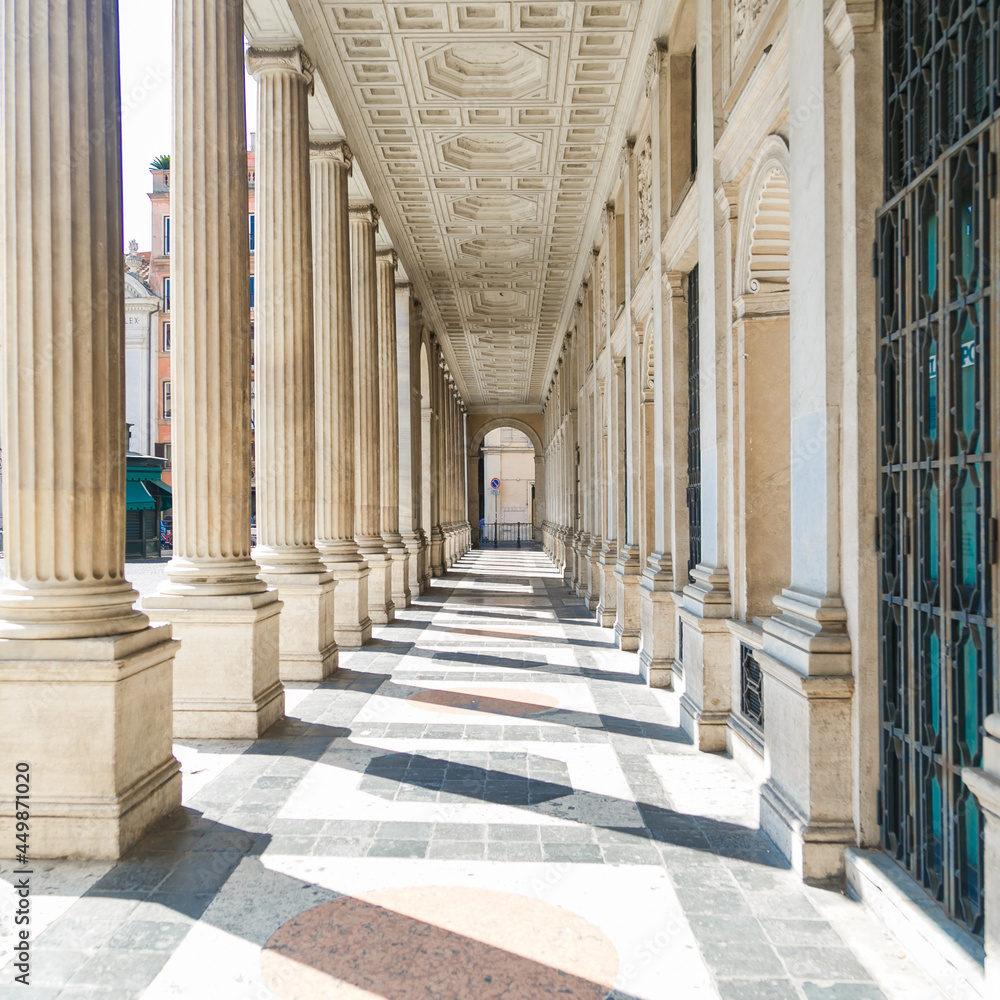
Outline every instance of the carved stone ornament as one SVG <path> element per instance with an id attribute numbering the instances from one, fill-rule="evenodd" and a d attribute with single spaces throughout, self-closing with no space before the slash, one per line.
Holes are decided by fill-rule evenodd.
<path id="1" fill-rule="evenodd" d="M 247 49 L 245 58 L 247 70 L 254 79 L 259 81 L 260 77 L 269 73 L 287 73 L 297 76 L 305 82 L 309 94 L 313 94 L 314 84 L 314 65 L 302 46 L 281 47 L 277 48 L 251 46 Z"/>
<path id="2" fill-rule="evenodd" d="M 600 325 L 600 328 L 602 332 L 607 330 L 608 322 L 608 273 L 607 258 L 603 257 L 600 261 L 599 270 Z"/>
<path id="3" fill-rule="evenodd" d="M 746 48 L 763 13 L 770 4 L 772 0 L 733 0 L 732 7 L 732 39 L 733 65 L 738 64 L 742 54 Z"/>
<path id="4" fill-rule="evenodd" d="M 640 148 L 637 161 L 638 217 L 638 239 L 640 260 L 644 259 L 650 249 L 652 241 L 652 154 L 651 135 L 647 135 Z"/>
<path id="5" fill-rule="evenodd" d="M 333 141 L 321 141 L 311 140 L 309 146 L 310 160 L 329 160 L 345 168 L 350 176 L 353 162 L 353 154 L 346 141 L 341 139 Z"/>

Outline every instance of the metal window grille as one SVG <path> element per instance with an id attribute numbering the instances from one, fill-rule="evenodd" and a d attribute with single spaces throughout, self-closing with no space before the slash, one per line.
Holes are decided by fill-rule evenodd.
<path id="1" fill-rule="evenodd" d="M 693 583 L 692 571 L 701 560 L 701 538 L 700 413 L 700 351 L 698 297 L 698 270 L 697 265 L 688 275 L 688 431 L 687 470 L 688 484 L 686 494 L 688 514 L 689 541 L 688 580 Z"/>
<path id="2" fill-rule="evenodd" d="M 990 228 L 996 213 L 996 156 L 1000 140 L 998 0 L 891 0 L 886 6 L 885 59 L 885 130 L 886 202 L 877 217 L 878 378 L 880 497 L 877 537 L 880 594 L 881 782 L 879 813 L 883 846 L 956 919 L 977 935 L 983 935 L 984 823 L 978 804 L 961 780 L 961 768 L 980 764 L 984 716 L 997 709 L 997 633 L 992 601 L 996 582 L 996 505 L 993 493 L 997 440 L 996 357 L 997 322 L 991 266 L 998 237 Z"/>
<path id="3" fill-rule="evenodd" d="M 740 707 L 741 713 L 745 719 L 760 729 L 764 728 L 764 713 L 761 668 L 754 654 L 753 648 L 741 642 L 740 651 L 740 672 L 741 692 Z"/>

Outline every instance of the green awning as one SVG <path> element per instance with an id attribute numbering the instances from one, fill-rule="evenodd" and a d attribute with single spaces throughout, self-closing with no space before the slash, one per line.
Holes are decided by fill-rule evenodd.
<path id="1" fill-rule="evenodd" d="M 143 482 L 131 481 L 126 481 L 126 510 L 154 510 L 156 507 L 156 501 L 144 487 Z"/>
<path id="2" fill-rule="evenodd" d="M 142 485 L 149 494 L 155 498 L 159 497 L 161 510 L 169 510 L 172 506 L 172 489 L 160 480 L 156 479 L 143 482 Z"/>

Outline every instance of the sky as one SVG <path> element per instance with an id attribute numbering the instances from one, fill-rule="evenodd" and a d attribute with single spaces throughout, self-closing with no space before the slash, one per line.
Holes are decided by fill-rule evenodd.
<path id="1" fill-rule="evenodd" d="M 149 165 L 154 156 L 171 151 L 172 131 L 171 39 L 172 31 L 172 0 L 119 0 L 121 68 L 124 223 L 124 250 L 132 239 L 136 239 L 140 252 L 151 248 L 151 219 L 148 195 L 152 187 Z M 256 88 L 251 78 L 247 78 L 248 131 L 254 131 L 256 115 Z"/>

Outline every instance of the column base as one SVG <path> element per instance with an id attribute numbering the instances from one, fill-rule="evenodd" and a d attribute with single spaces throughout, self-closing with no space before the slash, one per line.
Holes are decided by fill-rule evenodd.
<path id="1" fill-rule="evenodd" d="M 180 596 L 157 594 L 144 599 L 143 608 L 157 620 L 168 621 L 181 645 L 173 663 L 173 738 L 202 738 L 255 739 L 284 716 L 284 694 L 279 678 L 279 641 L 281 604 L 275 589 L 251 594 L 222 596 Z"/>
<path id="2" fill-rule="evenodd" d="M 320 682 L 336 672 L 338 665 L 338 650 L 334 635 L 336 581 L 331 573 L 262 573 L 261 577 L 268 585 L 276 587 L 283 606 L 280 617 L 279 676 L 282 681 Z"/>
<path id="3" fill-rule="evenodd" d="M 339 648 L 358 648 L 371 639 L 372 623 L 367 611 L 369 569 L 363 560 L 358 561 L 326 563 L 328 571 L 337 583 L 334 593 L 334 640 Z"/>
<path id="4" fill-rule="evenodd" d="M 640 629 L 639 642 L 640 677 L 651 687 L 670 689 L 673 685 L 673 667 L 676 654 L 676 610 L 671 555 L 654 553 L 650 557 L 638 580 Z"/>
<path id="5" fill-rule="evenodd" d="M 725 619 L 731 615 L 731 600 L 726 569 L 699 566 L 693 571 L 694 583 L 685 586 L 679 616 L 684 632 L 683 652 L 684 692 L 680 700 L 680 724 L 699 750 L 709 752 L 725 752 L 727 723 L 731 709 L 731 686 L 730 635 Z"/>
<path id="6" fill-rule="evenodd" d="M 427 542 L 422 529 L 415 532 L 406 532 L 402 534 L 403 543 L 407 550 L 409 556 L 408 571 L 408 578 L 411 602 L 414 597 L 421 595 L 426 587 L 426 558 Z"/>
<path id="7" fill-rule="evenodd" d="M 390 575 L 390 590 L 392 602 L 395 609 L 403 609 L 409 606 L 411 602 L 411 594 L 409 580 L 409 566 L 410 554 L 403 543 L 401 534 L 385 535 L 385 542 L 391 562 Z"/>
<path id="8" fill-rule="evenodd" d="M 617 560 L 617 548 L 613 545 L 609 544 L 602 549 L 598 558 L 596 568 L 598 576 L 599 593 L 595 616 L 597 623 L 602 627 L 613 628 L 616 618 L 616 609 L 617 587 L 615 577 L 615 568 Z"/>
<path id="9" fill-rule="evenodd" d="M 437 525 L 432 528 L 429 544 L 429 573 L 431 578 L 436 577 L 442 577 L 445 572 L 445 568 L 443 560 L 443 552 L 444 538 L 441 526 Z"/>
<path id="10" fill-rule="evenodd" d="M 395 607 L 392 597 L 392 563 L 389 552 L 380 543 L 375 547 L 359 539 L 359 550 L 369 568 L 367 612 L 373 625 L 383 625 L 392 622 L 395 617 Z"/>
<path id="11" fill-rule="evenodd" d="M 854 687 L 845 609 L 838 598 L 819 598 L 786 590 L 773 600 L 782 613 L 764 622 L 763 651 L 757 655 L 763 673 L 764 739 L 769 775 L 761 789 L 761 826 L 805 881 L 822 884 L 844 878 L 844 848 L 857 842 L 852 813 L 851 708 Z"/>
<path id="12" fill-rule="evenodd" d="M 0 834 L 11 851 L 15 845 L 15 764 L 25 761 L 30 767 L 30 857 L 35 860 L 62 857 L 115 860 L 181 803 L 180 768 L 171 751 L 172 712 L 171 703 L 173 659 L 179 645 L 172 640 L 170 625 L 156 625 L 126 635 L 80 639 L 0 641 L 0 716 L 6 720 L 0 731 L 0 766 L 10 777 L 0 792 Z"/>
<path id="13" fill-rule="evenodd" d="M 638 559 L 638 549 L 634 546 L 629 545 L 623 547 L 620 551 L 614 573 L 616 590 L 616 611 L 614 627 L 617 645 L 624 651 L 638 651 L 640 632 L 639 587 L 639 576 L 641 569 Z"/>

